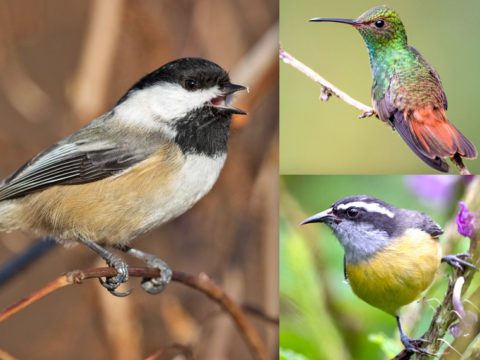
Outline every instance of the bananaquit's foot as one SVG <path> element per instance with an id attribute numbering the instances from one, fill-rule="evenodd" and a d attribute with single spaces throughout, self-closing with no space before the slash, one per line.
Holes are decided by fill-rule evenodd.
<path id="1" fill-rule="evenodd" d="M 402 327 L 399 316 L 396 316 L 397 323 L 400 334 L 400 338 L 402 343 L 406 350 L 412 353 L 424 354 L 432 356 L 434 356 L 434 354 L 433 354 L 422 348 L 422 346 L 425 344 L 429 342 L 423 339 L 412 339 L 405 335 L 405 334 Z"/>
<path id="2" fill-rule="evenodd" d="M 106 288 L 111 294 L 120 297 L 124 297 L 129 295 L 133 291 L 130 289 L 125 292 L 119 292 L 115 290 L 123 283 L 128 281 L 128 266 L 125 262 L 94 242 L 88 239 L 79 236 L 78 241 L 86 246 L 92 250 L 104 259 L 109 267 L 115 268 L 117 272 L 117 275 L 107 278 L 104 280 L 100 278 L 99 280 L 102 286 Z"/>
<path id="3" fill-rule="evenodd" d="M 412 353 L 424 354 L 427 355 L 433 356 L 435 355 L 431 353 L 424 349 L 422 349 L 422 346 L 426 343 L 428 343 L 428 341 L 421 339 L 412 339 L 407 336 L 403 334 L 402 336 L 401 334 L 401 341 L 404 346 L 406 350 Z"/>
<path id="4" fill-rule="evenodd" d="M 468 253 L 460 253 L 462 254 L 444 256 L 441 260 L 441 262 L 444 262 L 457 269 L 463 272 L 469 267 L 474 269 L 478 268 L 464 259 L 466 259 L 470 258 L 470 254 Z"/>
<path id="5" fill-rule="evenodd" d="M 168 265 L 164 261 L 157 257 L 151 254 L 143 252 L 143 251 L 125 246 L 120 247 L 120 249 L 125 252 L 145 262 L 149 267 L 159 269 L 160 271 L 160 276 L 156 278 L 143 278 L 141 284 L 142 288 L 149 294 L 157 294 L 163 291 L 166 286 L 170 283 L 172 275 L 172 271 Z"/>

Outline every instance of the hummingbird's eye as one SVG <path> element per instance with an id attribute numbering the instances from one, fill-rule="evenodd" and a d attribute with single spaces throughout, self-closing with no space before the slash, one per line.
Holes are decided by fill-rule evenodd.
<path id="1" fill-rule="evenodd" d="M 349 208 L 348 210 L 347 208 L 346 214 L 348 218 L 353 219 L 357 218 L 359 214 L 359 210 L 356 208 Z"/>
<path id="2" fill-rule="evenodd" d="M 383 20 L 379 20 L 375 21 L 374 25 L 378 28 L 382 28 L 384 25 L 385 24 Z"/>
<path id="3" fill-rule="evenodd" d="M 197 82 L 195 80 L 191 79 L 188 79 L 184 81 L 184 85 L 185 89 L 190 90 L 195 90 L 197 87 Z"/>

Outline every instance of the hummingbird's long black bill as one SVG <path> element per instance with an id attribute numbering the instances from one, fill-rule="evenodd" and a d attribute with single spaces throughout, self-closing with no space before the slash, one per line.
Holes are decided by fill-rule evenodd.
<path id="1" fill-rule="evenodd" d="M 332 18 L 313 18 L 308 21 L 313 22 L 334 22 L 347 24 L 352 25 L 358 25 L 358 22 L 354 19 L 333 18 Z"/>
<path id="2" fill-rule="evenodd" d="M 332 208 L 328 208 L 330 209 L 325 210 L 310 217 L 304 220 L 299 225 L 303 225 L 311 223 L 328 223 L 328 222 L 333 220 L 335 217 L 332 212 Z"/>

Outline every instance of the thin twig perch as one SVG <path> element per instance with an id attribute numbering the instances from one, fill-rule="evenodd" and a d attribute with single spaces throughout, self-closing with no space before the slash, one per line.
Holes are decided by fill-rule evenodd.
<path id="1" fill-rule="evenodd" d="M 270 356 L 266 346 L 240 306 L 235 302 L 218 286 L 209 278 L 207 274 L 202 273 L 197 276 L 180 272 L 174 271 L 172 277 L 172 282 L 179 282 L 203 293 L 223 308 L 232 318 L 246 342 L 254 359 L 259 360 L 269 360 Z M 0 312 L 0 322 L 6 319 L 47 295 L 65 286 L 82 283 L 86 279 L 109 277 L 115 276 L 117 273 L 115 269 L 107 267 L 73 271 L 59 277 L 31 295 L 21 300 L 15 304 Z M 145 267 L 129 267 L 129 277 L 143 277 L 154 278 L 159 276 L 159 270 Z"/>
<path id="2" fill-rule="evenodd" d="M 292 55 L 280 48 L 280 59 L 285 63 L 293 67 L 307 76 L 315 82 L 322 86 L 321 97 L 320 97 L 322 101 L 327 101 L 330 96 L 333 95 L 350 105 L 364 112 L 358 117 L 361 118 L 370 117 L 376 115 L 374 109 L 353 98 L 341 90 L 325 79 L 313 70 L 298 60 Z"/>

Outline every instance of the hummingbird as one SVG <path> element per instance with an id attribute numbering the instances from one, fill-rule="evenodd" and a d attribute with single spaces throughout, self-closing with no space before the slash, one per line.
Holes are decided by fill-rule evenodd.
<path id="1" fill-rule="evenodd" d="M 333 22 L 351 25 L 359 31 L 368 49 L 371 71 L 373 79 L 372 90 L 372 101 L 374 110 L 380 119 L 397 131 L 410 148 L 420 159 L 433 168 L 441 172 L 449 172 L 449 166 L 445 159 L 449 158 L 457 165 L 461 172 L 466 170 L 463 164 L 462 158 L 473 159 L 477 157 L 477 149 L 446 117 L 447 99 L 438 73 L 415 48 L 408 44 L 405 28 L 397 12 L 388 6 L 377 6 L 367 11 L 355 19 L 329 18 L 312 18 L 310 22 Z"/>

